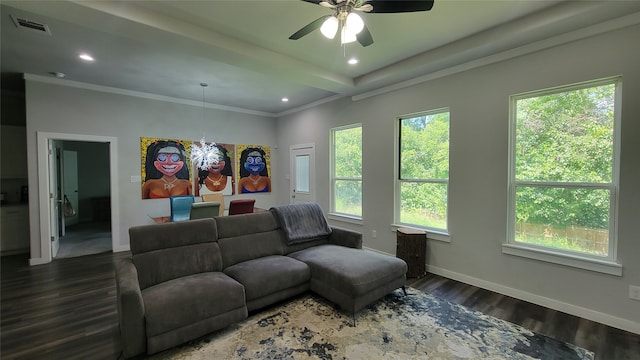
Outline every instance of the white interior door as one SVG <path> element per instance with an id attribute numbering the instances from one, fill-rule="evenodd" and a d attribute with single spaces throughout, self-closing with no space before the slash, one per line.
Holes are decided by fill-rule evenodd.
<path id="1" fill-rule="evenodd" d="M 290 182 L 290 203 L 315 202 L 315 144 L 291 145 L 290 154 L 290 167 L 291 171 Z"/>
<path id="2" fill-rule="evenodd" d="M 59 175 L 58 170 L 58 149 L 54 144 L 56 140 L 48 140 L 48 159 L 49 169 L 48 173 L 49 177 L 49 207 L 51 243 L 51 253 L 52 257 L 56 257 L 59 249 L 59 233 L 61 217 L 61 211 L 62 199 L 59 194 L 58 179 Z"/>
<path id="3" fill-rule="evenodd" d="M 76 151 L 63 150 L 63 186 L 62 186 L 64 194 L 68 198 L 76 212 L 75 216 L 65 217 L 64 221 L 66 226 L 77 224 L 79 222 L 78 207 L 79 200 L 78 187 L 78 176 L 77 153 Z"/>

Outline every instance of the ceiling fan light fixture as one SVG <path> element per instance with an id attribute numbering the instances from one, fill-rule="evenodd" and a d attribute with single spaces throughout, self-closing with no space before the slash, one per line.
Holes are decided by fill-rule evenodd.
<path id="1" fill-rule="evenodd" d="M 361 17 L 357 14 L 352 12 L 347 16 L 345 25 L 349 30 L 351 32 L 355 35 L 360 33 L 363 29 L 364 27 L 364 23 Z"/>
<path id="2" fill-rule="evenodd" d="M 325 20 L 320 29 L 321 33 L 327 38 L 332 40 L 335 36 L 337 32 L 339 25 L 339 21 L 335 16 L 331 16 Z"/>
<path id="3" fill-rule="evenodd" d="M 346 25 L 342 27 L 341 32 L 341 44 L 345 44 L 349 43 L 354 42 L 357 40 L 356 35 L 356 33 L 352 32 L 350 28 Z"/>

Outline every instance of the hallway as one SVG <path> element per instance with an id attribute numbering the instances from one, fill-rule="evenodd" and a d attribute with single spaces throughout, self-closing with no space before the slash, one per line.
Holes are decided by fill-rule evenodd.
<path id="1" fill-rule="evenodd" d="M 85 223 L 81 223 L 67 227 L 65 236 L 60 238 L 60 247 L 57 255 L 54 259 L 69 258 L 107 252 L 112 252 L 112 243 L 111 230 L 109 222 L 89 222 Z"/>

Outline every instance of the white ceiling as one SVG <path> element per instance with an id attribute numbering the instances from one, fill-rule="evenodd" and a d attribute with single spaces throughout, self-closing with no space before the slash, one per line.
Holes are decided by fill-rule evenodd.
<path id="1" fill-rule="evenodd" d="M 436 72 L 609 20 L 640 13 L 640 0 L 612 1 L 508 0 L 436 0 L 433 9 L 427 12 L 392 14 L 362 14 L 375 42 L 365 49 L 356 43 L 341 47 L 338 40 L 326 40 L 317 30 L 297 41 L 287 39 L 291 34 L 315 19 L 332 12 L 327 8 L 299 0 L 155 1 L 2 1 L 1 9 L 1 64 L 3 89 L 11 89 L 18 72 L 50 77 L 50 72 L 63 72 L 66 80 L 124 89 L 201 102 L 202 94 L 201 81 L 209 84 L 205 91 L 205 102 L 272 115 L 337 96 L 353 96 Z M 16 28 L 9 15 L 19 16 L 48 25 L 52 36 Z M 97 60 L 90 64 L 79 61 L 76 55 L 82 51 L 90 52 Z M 355 55 L 361 62 L 354 66 L 348 65 L 346 60 Z M 291 100 L 287 103 L 279 101 L 285 96 Z"/>

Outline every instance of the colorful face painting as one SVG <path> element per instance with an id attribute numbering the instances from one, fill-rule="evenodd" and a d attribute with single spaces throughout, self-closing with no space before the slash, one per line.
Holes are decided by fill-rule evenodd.
<path id="1" fill-rule="evenodd" d="M 213 161 L 206 169 L 199 168 L 198 164 L 193 164 L 193 173 L 198 175 L 196 178 L 194 175 L 194 194 L 197 196 L 213 193 L 221 193 L 224 195 L 231 195 L 235 194 L 235 178 L 233 168 L 235 161 L 235 145 L 231 144 L 215 143 L 206 143 L 207 146 L 217 148 L 217 162 Z M 200 143 L 194 142 L 193 147 L 200 147 Z"/>
<path id="2" fill-rule="evenodd" d="M 237 165 L 239 170 L 238 193 L 252 193 L 271 192 L 271 180 L 269 175 L 270 169 L 270 150 L 268 146 L 248 145 L 237 145 L 236 150 L 241 154 Z"/>
<path id="3" fill-rule="evenodd" d="M 191 147 L 191 141 L 166 139 L 148 138 L 141 138 L 141 154 L 142 176 L 143 181 L 142 186 L 142 199 L 167 198 L 171 196 L 182 195 L 192 195 L 192 185 L 190 180 L 189 163 L 189 154 Z"/>

